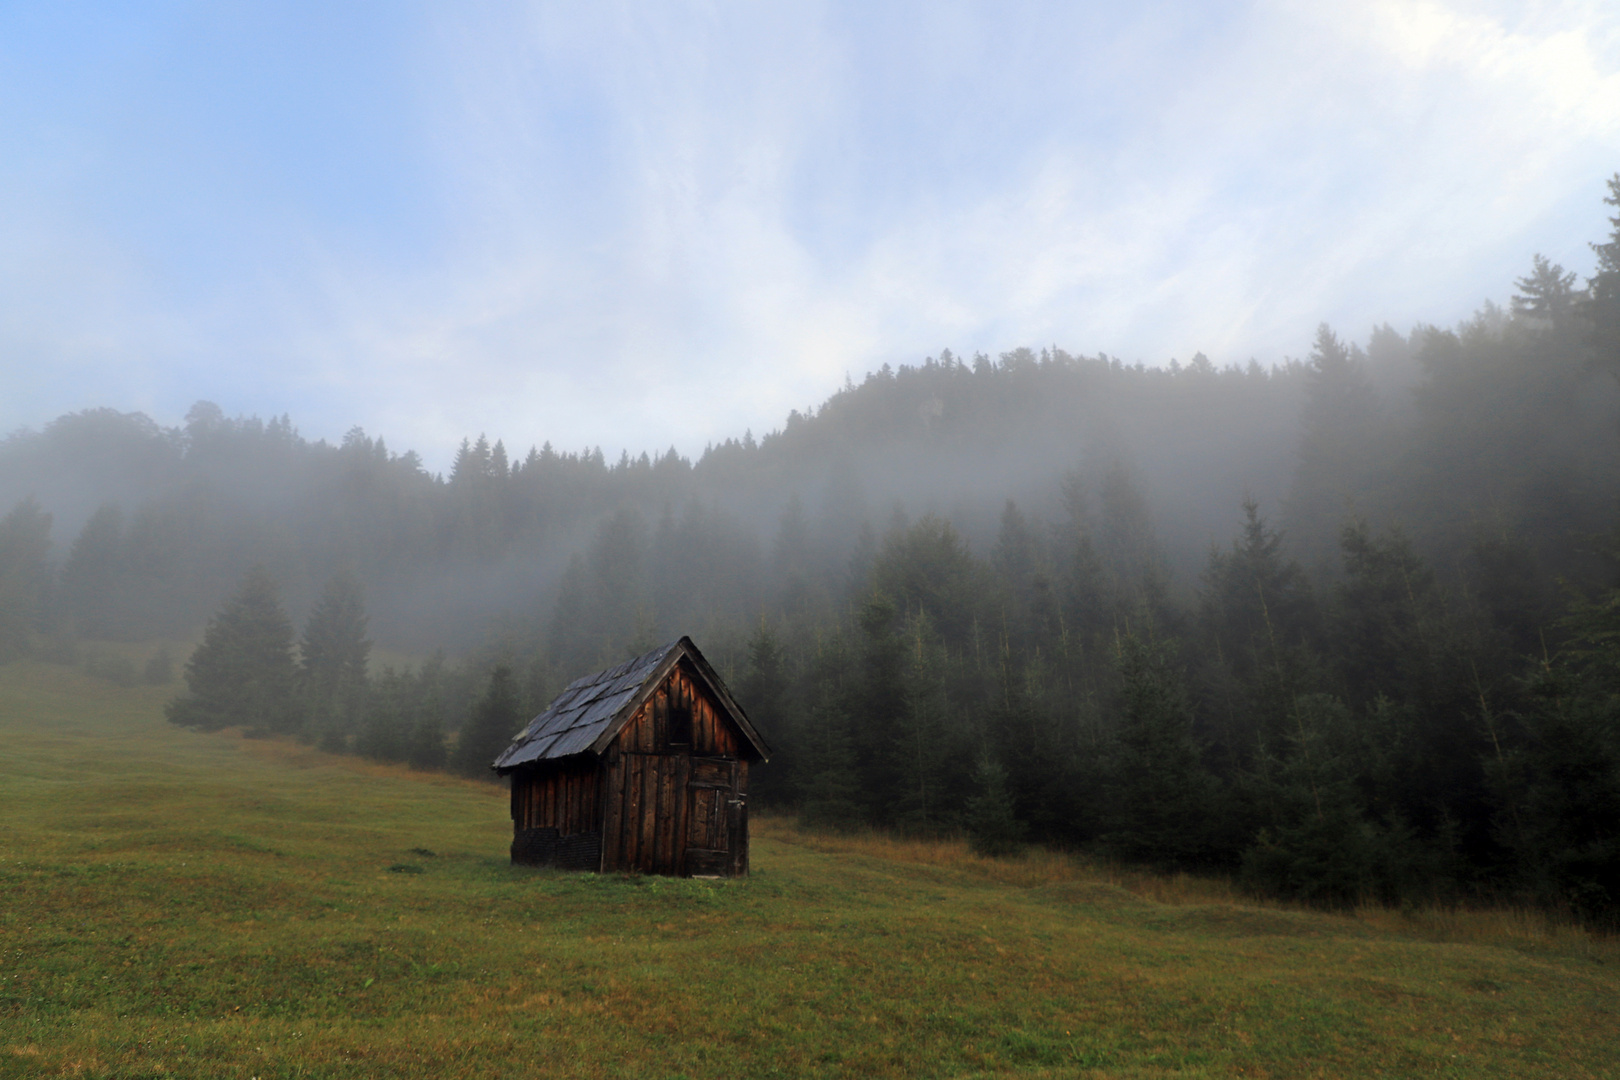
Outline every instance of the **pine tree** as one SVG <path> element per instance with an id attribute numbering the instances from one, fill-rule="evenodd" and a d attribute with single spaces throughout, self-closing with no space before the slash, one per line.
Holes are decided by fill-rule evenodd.
<path id="1" fill-rule="evenodd" d="M 976 853 L 987 856 L 1003 856 L 1016 853 L 1022 845 L 1027 831 L 1025 824 L 1016 817 L 1005 768 L 989 754 L 981 754 L 974 769 L 974 792 L 966 802 L 965 822 L 972 847 Z"/>
<path id="2" fill-rule="evenodd" d="M 1552 324 L 1562 323 L 1571 312 L 1577 299 L 1574 284 L 1576 277 L 1574 272 L 1568 272 L 1537 253 L 1533 258 L 1532 273 L 1515 281 L 1519 292 L 1512 297 L 1511 306 L 1514 316 L 1542 320 Z"/>
<path id="3" fill-rule="evenodd" d="M 1566 636 L 1564 647 L 1529 678 L 1530 704 L 1524 716 L 1525 738 L 1509 757 L 1499 781 L 1500 829 L 1517 857 L 1522 878 L 1540 900 L 1570 907 L 1585 918 L 1603 925 L 1620 928 L 1620 588 L 1608 588 L 1592 598 L 1576 596 L 1558 627 Z"/>
<path id="4" fill-rule="evenodd" d="M 330 579 L 309 616 L 300 639 L 300 690 L 309 734 L 327 750 L 342 751 L 364 716 L 367 687 L 367 666 L 372 642 L 366 637 L 367 621 L 360 585 L 353 575 L 344 573 Z"/>
<path id="5" fill-rule="evenodd" d="M 48 561 L 52 516 L 42 511 L 36 500 L 30 497 L 18 503 L 0 522 L 0 664 L 29 653 L 34 638 L 43 627 L 51 574 Z"/>
<path id="6" fill-rule="evenodd" d="M 493 669 L 486 692 L 475 705 L 457 737 L 452 765 L 455 772 L 474 778 L 491 778 L 491 764 L 509 744 L 523 723 L 518 688 L 509 665 L 499 664 Z"/>
<path id="7" fill-rule="evenodd" d="M 899 787 L 901 773 L 895 735 L 906 724 L 905 663 L 905 643 L 899 631 L 899 611 L 886 594 L 876 593 L 869 598 L 859 613 L 860 634 L 855 675 L 839 711 L 848 716 L 855 774 L 869 821 L 891 824 L 893 803 Z"/>
<path id="8" fill-rule="evenodd" d="M 1223 756 L 1240 763 L 1265 740 L 1277 738 L 1283 731 L 1292 700 L 1302 690 L 1310 663 L 1307 642 L 1316 630 L 1316 608 L 1303 570 L 1282 554 L 1283 534 L 1269 527 L 1252 497 L 1243 501 L 1245 521 L 1242 533 L 1226 550 L 1212 549 L 1203 577 L 1199 617 L 1206 638 L 1203 660 L 1206 692 Z"/>
<path id="9" fill-rule="evenodd" d="M 1103 839 L 1109 848 L 1124 858 L 1168 865 L 1189 865 L 1209 860 L 1208 840 L 1214 812 L 1213 786 L 1194 741 L 1191 712 L 1167 645 L 1125 634 L 1119 639 L 1118 652 L 1122 690 L 1121 713 L 1111 771 L 1113 818 Z"/>
<path id="10" fill-rule="evenodd" d="M 301 718 L 296 699 L 296 671 L 292 655 L 293 635 L 291 624 L 280 604 L 273 579 L 260 567 L 247 573 L 237 594 L 225 603 L 206 628 L 203 639 L 185 667 L 188 694 L 171 701 L 166 711 L 171 722 L 205 731 L 238 725 L 252 733 L 290 733 L 299 729 Z"/>
<path id="11" fill-rule="evenodd" d="M 1594 351 L 1594 363 L 1620 381 L 1620 214 L 1609 219 L 1614 230 L 1605 242 L 1590 244 L 1597 257 L 1597 272 L 1589 281 L 1588 297 L 1580 308 L 1591 324 L 1590 343 Z M 1620 172 L 1607 181 L 1610 194 L 1603 201 L 1608 205 L 1620 208 Z"/>
<path id="12" fill-rule="evenodd" d="M 1338 608 L 1333 629 L 1333 650 L 1349 686 L 1354 687 L 1358 705 L 1383 694 L 1397 700 L 1425 696 L 1433 676 L 1434 649 L 1440 612 L 1433 573 L 1413 549 L 1409 540 L 1396 529 L 1376 537 L 1364 521 L 1344 525 L 1341 536 L 1345 576 L 1338 589 Z"/>
<path id="13" fill-rule="evenodd" d="M 888 820 L 906 829 L 922 833 L 936 832 L 956 815 L 947 807 L 945 770 L 950 749 L 946 735 L 946 692 L 942 649 L 926 611 L 917 611 L 904 625 L 904 666 L 901 673 L 904 707 L 892 718 L 891 751 L 896 767 L 896 789 L 887 809 Z"/>
<path id="14" fill-rule="evenodd" d="M 1353 784 L 1354 767 L 1347 757 L 1352 719 L 1347 707 L 1327 694 L 1300 695 L 1289 707 L 1290 729 L 1258 764 L 1255 777 L 1267 823 L 1242 857 L 1244 879 L 1273 893 L 1328 906 L 1345 906 L 1380 891 L 1375 865 L 1378 857 L 1376 832 L 1363 815 Z"/>
<path id="15" fill-rule="evenodd" d="M 989 560 L 1001 587 L 1003 620 L 1014 647 L 1020 650 L 1031 649 L 1056 620 L 1056 601 L 1044 551 L 1037 535 L 1011 498 L 1004 505 L 997 541 Z"/>
<path id="16" fill-rule="evenodd" d="M 1116 617 L 1146 615 L 1163 619 L 1170 612 L 1166 598 L 1168 573 L 1145 496 L 1133 471 L 1116 458 L 1101 474 L 1097 486 L 1099 515 L 1096 533 L 1096 549 L 1105 571 Z"/>
<path id="17" fill-rule="evenodd" d="M 852 828 L 861 822 L 863 810 L 858 799 L 858 780 L 851 719 L 845 704 L 850 696 L 844 682 L 850 663 L 847 649 L 841 634 L 819 644 L 809 675 L 808 699 L 812 702 L 807 719 L 803 753 L 801 792 L 801 819 L 807 826 L 840 829 Z"/>
<path id="18" fill-rule="evenodd" d="M 395 762 L 408 760 L 411 731 L 422 706 L 416 693 L 416 683 L 409 671 L 399 672 L 386 666 L 370 687 L 364 719 L 356 736 L 354 749 L 358 753 L 374 760 Z"/>
<path id="19" fill-rule="evenodd" d="M 863 819 L 863 809 L 858 798 L 858 782 L 850 719 L 836 700 L 821 696 L 811 713 L 805 756 L 801 820 L 808 826 L 844 830 L 856 827 Z"/>
<path id="20" fill-rule="evenodd" d="M 809 527 L 799 495 L 795 492 L 781 515 L 772 548 L 772 571 L 776 581 L 778 603 L 783 611 L 790 615 L 802 614 L 812 602 L 811 555 Z"/>
<path id="21" fill-rule="evenodd" d="M 897 615 L 916 609 L 925 610 L 948 642 L 959 643 L 964 640 L 979 605 L 985 583 L 981 568 L 956 528 L 939 515 L 927 514 L 912 524 L 904 524 L 901 514 L 885 536 L 871 575 L 872 588 L 888 597 Z"/>
<path id="22" fill-rule="evenodd" d="M 473 480 L 477 472 L 477 464 L 472 449 L 470 441 L 464 437 L 453 460 L 450 477 L 450 483 L 457 486 L 465 484 Z"/>
<path id="23" fill-rule="evenodd" d="M 120 637 L 126 629 L 119 601 L 124 581 L 124 515 L 117 505 L 108 503 L 101 506 L 85 525 L 71 547 L 62 571 L 63 595 L 75 632 L 82 637 L 105 639 Z"/>
<path id="24" fill-rule="evenodd" d="M 412 768 L 428 771 L 445 769 L 448 763 L 449 753 L 443 720 L 438 710 L 425 710 L 410 731 L 405 758 Z"/>
<path id="25" fill-rule="evenodd" d="M 762 621 L 748 643 L 747 668 L 737 687 L 739 701 L 751 721 L 775 749 L 775 756 L 784 763 L 793 763 L 799 749 L 797 734 L 787 721 L 789 681 L 783 646 L 770 627 Z M 795 797 L 792 774 L 784 775 L 780 764 L 750 774 L 754 796 L 762 802 L 791 802 Z"/>
<path id="26" fill-rule="evenodd" d="M 1590 921 L 1620 927 L 1620 699 L 1593 687 L 1566 664 L 1552 664 L 1532 680 L 1533 704 L 1524 718 L 1527 738 L 1506 763 L 1514 796 L 1505 808 L 1503 830 L 1518 859 L 1521 875 L 1539 900 L 1569 907 Z"/>
<path id="27" fill-rule="evenodd" d="M 1308 383 L 1303 418 L 1304 431 L 1287 506 L 1291 534 L 1311 565 L 1331 558 L 1333 536 L 1349 505 L 1364 495 L 1384 456 L 1379 441 L 1380 403 L 1358 348 L 1346 346 L 1325 323 L 1318 328 L 1307 371 Z"/>

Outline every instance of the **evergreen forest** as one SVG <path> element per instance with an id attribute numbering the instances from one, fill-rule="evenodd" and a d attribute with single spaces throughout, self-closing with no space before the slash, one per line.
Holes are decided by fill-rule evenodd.
<path id="1" fill-rule="evenodd" d="M 949 350 L 854 380 L 768 434 L 729 439 L 698 456 L 516 446 L 470 432 L 445 476 L 357 427 L 336 444 L 302 437 L 289 417 L 236 416 L 202 401 L 173 429 L 140 414 L 90 408 L 0 441 L 0 663 L 26 656 L 86 665 L 109 678 L 175 683 L 174 723 L 302 738 L 329 750 L 478 776 L 510 737 L 572 679 L 689 633 L 720 670 L 775 751 L 754 779 L 755 800 L 824 827 L 967 833 L 988 854 L 1051 843 L 1146 865 L 1237 874 L 1255 890 L 1320 904 L 1484 899 L 1535 902 L 1597 924 L 1620 925 L 1620 173 L 1608 185 L 1614 233 L 1596 244 L 1596 274 L 1584 280 L 1541 257 L 1461 326 L 1374 327 L 1362 337 L 1321 325 L 1297 357 L 1270 364 L 1197 355 L 1154 367 L 1050 346 L 960 357 Z M 106 658 L 96 643 L 150 643 L 145 667 Z"/>

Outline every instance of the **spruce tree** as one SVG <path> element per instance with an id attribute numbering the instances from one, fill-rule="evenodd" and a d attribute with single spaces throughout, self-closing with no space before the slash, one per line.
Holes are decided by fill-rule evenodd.
<path id="1" fill-rule="evenodd" d="M 1352 716 L 1341 701 L 1326 694 L 1300 695 L 1290 706 L 1288 719 L 1291 729 L 1268 747 L 1268 752 L 1257 764 L 1253 781 L 1267 823 L 1242 857 L 1244 878 L 1270 892 L 1326 906 L 1345 906 L 1384 890 L 1376 872 L 1379 846 L 1373 825 L 1364 818 L 1354 785 L 1356 768 L 1350 760 Z"/>
<path id="2" fill-rule="evenodd" d="M 327 584 L 309 616 L 300 639 L 300 692 L 305 712 L 307 733 L 327 750 L 342 751 L 364 716 L 367 683 L 367 666 L 372 642 L 366 636 L 368 622 L 359 583 L 351 573 L 335 575 Z"/>
<path id="3" fill-rule="evenodd" d="M 1012 796 L 1008 786 L 1006 769 L 988 753 L 980 755 L 974 770 L 974 793 L 966 800 L 965 821 L 972 849 L 979 854 L 989 856 L 1003 856 L 1016 853 L 1021 847 L 1027 830 L 1025 824 L 1016 817 Z"/>
<path id="4" fill-rule="evenodd" d="M 1307 370 L 1307 394 L 1302 417 L 1304 429 L 1287 506 L 1291 534 L 1310 565 L 1330 560 L 1334 528 L 1343 518 L 1346 505 L 1365 494 L 1387 451 L 1380 437 L 1380 404 L 1359 348 L 1345 345 L 1326 324 L 1319 326 Z"/>
<path id="5" fill-rule="evenodd" d="M 919 611 L 906 620 L 904 631 L 905 663 L 901 674 L 904 706 L 892 720 L 890 751 L 895 761 L 897 787 L 885 813 L 888 821 L 910 831 L 929 833 L 939 831 L 956 813 L 947 805 L 945 768 L 950 749 L 946 732 L 947 706 L 943 650 L 926 612 Z"/>
<path id="6" fill-rule="evenodd" d="M 62 591 L 74 630 L 81 637 L 104 639 L 121 637 L 126 630 L 119 600 L 125 583 L 124 538 L 124 515 L 117 505 L 108 503 L 101 506 L 85 525 L 72 545 L 62 571 Z"/>
<path id="7" fill-rule="evenodd" d="M 1120 857 L 1165 865 L 1190 865 L 1209 860 L 1208 841 L 1214 811 L 1213 786 L 1194 741 L 1191 712 L 1168 646 L 1127 633 L 1119 640 L 1118 653 L 1122 691 L 1115 751 L 1111 765 L 1113 816 L 1103 840 Z"/>
<path id="8" fill-rule="evenodd" d="M 1606 241 L 1590 245 L 1597 256 L 1597 273 L 1590 279 L 1587 297 L 1580 307 L 1591 326 L 1589 342 L 1593 350 L 1593 360 L 1597 367 L 1620 381 L 1620 214 L 1609 219 L 1614 230 Z M 1620 209 L 1620 172 L 1606 182 L 1610 193 L 1603 202 Z"/>
<path id="9" fill-rule="evenodd" d="M 356 735 L 354 748 L 357 753 L 374 760 L 392 762 L 404 761 L 408 758 L 410 734 L 420 705 L 415 692 L 415 682 L 409 671 L 401 672 L 385 666 L 380 675 L 372 682 L 367 697 L 364 718 Z"/>
<path id="10" fill-rule="evenodd" d="M 902 780 L 896 734 L 907 725 L 905 682 L 906 645 L 900 633 L 897 605 L 886 595 L 878 592 L 870 597 L 859 613 L 860 638 L 856 672 L 840 711 L 848 716 L 855 774 L 868 819 L 875 822 L 886 822 Z"/>
<path id="11" fill-rule="evenodd" d="M 846 704 L 851 698 L 849 686 L 852 660 L 845 636 L 835 632 L 819 642 L 806 674 L 804 693 L 809 703 L 804 730 L 800 788 L 800 819 L 806 826 L 839 829 L 850 829 L 861 822 L 863 809 L 858 800 L 858 785 L 851 719 Z"/>
<path id="12" fill-rule="evenodd" d="M 1543 320 L 1548 323 L 1561 323 L 1567 318 L 1575 303 L 1575 272 L 1566 272 L 1559 266 L 1538 253 L 1533 258 L 1532 273 L 1514 282 L 1519 291 L 1511 298 L 1511 309 L 1515 316 Z"/>
<path id="13" fill-rule="evenodd" d="M 170 702 L 166 712 L 172 723 L 209 731 L 237 725 L 254 734 L 291 733 L 299 729 L 301 718 L 296 699 L 296 673 L 292 653 L 293 635 L 291 623 L 280 605 L 274 581 L 264 568 L 255 568 L 246 575 L 239 590 L 209 622 L 202 641 L 186 665 L 187 694 Z"/>
<path id="14" fill-rule="evenodd" d="M 1283 534 L 1269 527 L 1252 498 L 1243 501 L 1245 520 L 1242 533 L 1226 550 L 1213 547 L 1204 573 L 1200 601 L 1200 624 L 1205 636 L 1202 667 L 1204 696 L 1222 759 L 1240 765 L 1254 753 L 1262 741 L 1277 739 L 1286 729 L 1289 707 L 1308 678 L 1312 662 L 1307 642 L 1315 636 L 1316 608 L 1303 570 L 1283 553 Z"/>
<path id="15" fill-rule="evenodd" d="M 34 637 L 43 628 L 51 575 L 48 561 L 52 516 L 42 510 L 32 497 L 20 501 L 0 522 L 0 664 L 30 652 Z"/>
<path id="16" fill-rule="evenodd" d="M 818 694 L 818 705 L 812 710 L 807 736 L 804 768 L 805 778 L 802 785 L 801 819 L 807 826 L 840 830 L 855 828 L 863 819 L 863 809 L 858 798 L 858 779 L 849 717 L 835 698 Z"/>
<path id="17" fill-rule="evenodd" d="M 444 720 L 446 708 L 445 667 L 443 653 L 436 653 L 417 670 L 414 680 L 413 700 L 416 704 L 406 746 L 406 761 L 414 768 L 422 770 L 445 769 L 449 759 Z"/>
<path id="18" fill-rule="evenodd" d="M 1570 908 L 1587 920 L 1612 927 L 1620 926 L 1620 696 L 1608 691 L 1567 663 L 1553 663 L 1532 679 L 1533 704 L 1525 716 L 1526 738 L 1508 762 L 1511 782 L 1517 789 L 1501 824 L 1518 858 L 1521 875 L 1537 899 Z"/>
<path id="19" fill-rule="evenodd" d="M 406 751 L 406 759 L 410 767 L 421 770 L 440 770 L 446 767 L 449 756 L 443 719 L 436 700 L 430 702 L 431 708 L 425 708 L 410 730 Z"/>
<path id="20" fill-rule="evenodd" d="M 747 668 L 737 687 L 739 701 L 751 721 L 775 749 L 775 756 L 786 765 L 792 763 L 801 749 L 797 733 L 787 721 L 789 676 L 782 644 L 770 627 L 762 621 L 748 644 Z M 753 796 L 763 802 L 789 802 L 795 799 L 794 774 L 785 772 L 780 764 L 765 769 L 752 771 L 750 780 Z"/>
<path id="21" fill-rule="evenodd" d="M 452 763 L 455 772 L 476 778 L 491 778 L 490 767 L 495 759 L 509 744 L 523 723 L 518 688 L 509 665 L 500 664 L 493 669 L 487 689 L 481 699 L 476 703 L 458 735 Z"/>
<path id="22" fill-rule="evenodd" d="M 1620 586 L 1589 597 L 1574 596 L 1558 628 L 1566 637 L 1558 655 L 1543 662 L 1528 681 L 1531 702 L 1523 717 L 1525 738 L 1508 757 L 1498 781 L 1499 828 L 1517 857 L 1522 877 L 1537 899 L 1569 907 L 1591 922 L 1620 928 Z"/>

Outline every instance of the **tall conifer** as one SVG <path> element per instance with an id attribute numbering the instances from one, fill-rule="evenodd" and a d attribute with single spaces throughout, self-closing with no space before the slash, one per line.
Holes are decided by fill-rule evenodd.
<path id="1" fill-rule="evenodd" d="M 510 666 L 501 663 L 493 669 L 486 691 L 473 708 L 457 737 L 452 763 L 454 771 L 470 777 L 491 779 L 490 767 L 495 759 L 509 744 L 523 722 L 517 685 Z"/>
<path id="2" fill-rule="evenodd" d="M 246 575 L 239 590 L 209 622 L 202 641 L 186 665 L 187 694 L 172 701 L 167 708 L 168 718 L 174 723 L 207 731 L 237 725 L 255 733 L 289 733 L 298 730 L 301 718 L 295 694 L 296 671 L 292 655 L 293 633 L 291 624 L 281 606 L 273 579 L 264 568 L 255 568 Z"/>
<path id="3" fill-rule="evenodd" d="M 360 585 L 352 574 L 342 573 L 330 579 L 309 616 L 300 639 L 300 688 L 310 735 L 320 741 L 325 749 L 340 751 L 359 726 L 364 712 L 367 689 L 367 667 L 371 646 Z"/>

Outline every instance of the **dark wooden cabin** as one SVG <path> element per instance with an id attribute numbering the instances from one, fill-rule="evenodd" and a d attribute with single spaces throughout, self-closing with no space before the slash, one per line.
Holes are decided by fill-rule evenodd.
<path id="1" fill-rule="evenodd" d="M 512 862 L 581 870 L 626 871 L 679 876 L 742 876 L 748 874 L 747 783 L 749 764 L 767 759 L 769 750 L 718 676 L 688 637 L 611 668 L 575 681 L 522 731 L 492 766 L 499 774 L 511 776 L 511 812 L 514 824 Z"/>

